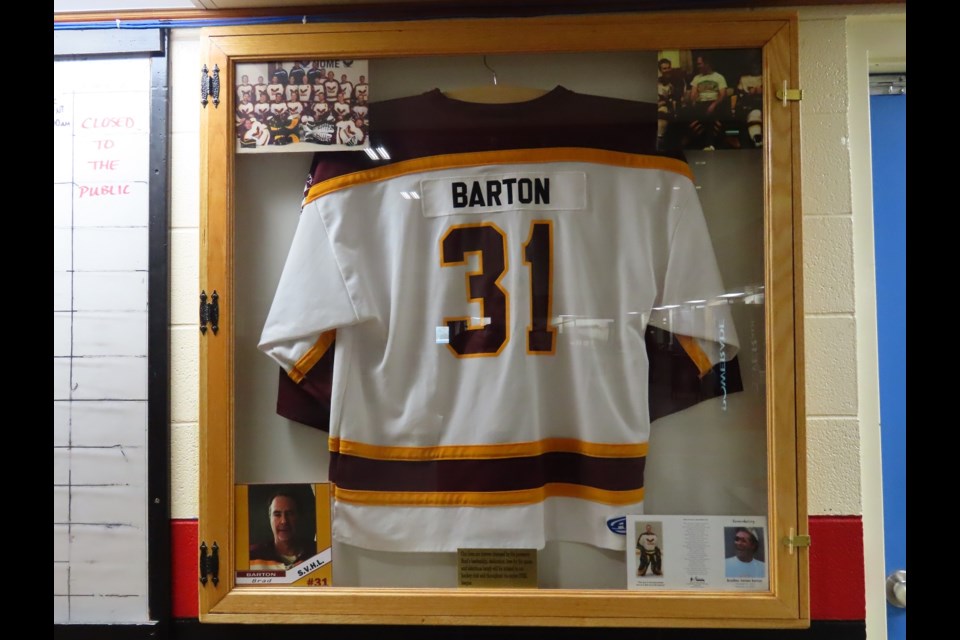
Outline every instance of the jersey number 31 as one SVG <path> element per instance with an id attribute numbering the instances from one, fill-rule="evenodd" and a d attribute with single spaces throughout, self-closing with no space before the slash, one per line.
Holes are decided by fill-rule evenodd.
<path id="1" fill-rule="evenodd" d="M 478 269 L 466 273 L 466 296 L 469 302 L 480 303 L 480 318 L 446 317 L 443 322 L 449 329 L 449 347 L 457 357 L 491 357 L 499 355 L 510 339 L 510 293 L 500 284 L 508 269 L 507 234 L 494 223 L 487 222 L 469 225 L 457 225 L 448 229 L 440 241 L 441 267 L 466 266 L 470 254 L 477 254 Z M 555 329 L 550 324 L 552 300 L 552 282 L 553 272 L 552 253 L 553 235 L 552 222 L 547 220 L 533 220 L 527 241 L 523 245 L 523 261 L 530 269 L 530 323 L 526 330 L 527 353 L 531 355 L 552 355 L 555 351 Z"/>

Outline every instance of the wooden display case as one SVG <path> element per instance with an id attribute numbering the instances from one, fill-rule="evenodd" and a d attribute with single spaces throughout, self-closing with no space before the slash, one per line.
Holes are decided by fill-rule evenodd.
<path id="1" fill-rule="evenodd" d="M 220 72 L 219 104 L 208 103 L 201 115 L 201 290 L 218 293 L 219 325 L 201 336 L 200 539 L 209 554 L 217 548 L 218 576 L 200 587 L 200 618 L 205 622 L 698 627 L 807 627 L 809 622 L 806 491 L 804 429 L 799 150 L 799 106 L 788 93 L 798 86 L 796 17 L 793 13 L 756 11 L 745 13 L 644 14 L 230 27 L 203 30 L 201 63 Z M 719 185 L 712 188 L 707 222 L 722 266 L 744 253 L 758 305 L 738 316 L 741 356 L 749 343 L 761 345 L 741 368 L 753 402 L 741 414 L 718 417 L 717 425 L 733 425 L 719 452 L 695 450 L 684 437 L 704 439 L 700 424 L 674 429 L 676 469 L 649 469 L 675 489 L 647 500 L 658 514 L 728 514 L 740 504 L 753 504 L 766 520 L 768 582 L 762 591 L 656 589 L 632 590 L 622 587 L 621 556 L 568 546 L 551 548 L 540 564 L 574 566 L 567 574 L 561 567 L 536 589 L 463 589 L 435 576 L 452 575 L 453 556 L 405 554 L 398 558 L 346 549 L 341 553 L 352 569 L 338 582 L 336 546 L 332 588 L 237 586 L 234 576 L 239 540 L 237 521 L 237 485 L 267 482 L 325 483 L 325 461 L 311 468 L 309 447 L 325 448 L 320 435 L 269 417 L 275 398 L 276 365 L 257 364 L 256 341 L 295 220 L 308 155 L 284 153 L 250 159 L 236 153 L 236 65 L 288 60 L 366 59 L 371 65 L 371 95 L 389 97 L 451 77 L 466 65 L 485 75 L 480 57 L 504 79 L 517 67 L 553 86 L 558 68 L 575 90 L 579 81 L 588 93 L 601 84 L 629 92 L 634 55 L 654 77 L 658 51 L 736 50 L 762 51 L 762 146 L 715 154 L 701 149 L 686 154 L 705 189 L 713 164 L 728 167 L 712 178 L 714 186 L 727 182 L 724 171 L 749 173 L 737 183 L 757 215 L 722 223 L 724 208 L 743 210 Z M 270 433 L 287 439 L 273 455 Z M 734 496 L 726 505 L 711 498 L 711 491 Z M 690 482 L 668 481 L 679 472 Z M 608 573 L 593 580 L 590 571 Z M 736 435 L 738 424 L 750 432 Z"/>

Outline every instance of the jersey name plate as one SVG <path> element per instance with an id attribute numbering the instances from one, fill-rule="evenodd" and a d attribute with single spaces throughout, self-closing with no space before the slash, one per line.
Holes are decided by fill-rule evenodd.
<path id="1" fill-rule="evenodd" d="M 461 214 L 484 214 L 523 210 L 546 211 L 581 211 L 586 209 L 586 196 L 587 178 L 584 172 L 564 171 L 560 172 L 518 172 L 499 174 L 484 174 L 459 177 L 453 176 L 436 179 L 421 180 L 420 185 L 423 217 L 437 217 Z"/>

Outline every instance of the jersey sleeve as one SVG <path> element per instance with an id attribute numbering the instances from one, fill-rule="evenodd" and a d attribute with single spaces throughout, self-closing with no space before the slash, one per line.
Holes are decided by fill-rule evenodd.
<path id="1" fill-rule="evenodd" d="M 684 338 L 680 340 L 682 347 L 704 375 L 719 362 L 732 360 L 739 348 L 739 342 L 728 303 L 721 295 L 726 294 L 707 227 L 697 195 L 691 182 L 678 199 L 678 218 L 671 235 L 668 261 L 659 295 L 651 313 L 650 324 Z"/>
<path id="2" fill-rule="evenodd" d="M 311 203 L 303 210 L 260 340 L 258 348 L 279 364 L 294 382 L 300 383 L 333 347 L 334 329 L 362 322 L 367 317 L 359 311 L 351 285 L 358 277 L 353 269 L 354 276 L 345 275 L 351 267 L 339 259 L 334 242 L 319 210 Z"/>
<path id="3" fill-rule="evenodd" d="M 675 336 L 654 326 L 648 326 L 645 335 L 645 345 L 649 363 L 648 390 L 650 420 L 653 421 L 686 409 L 708 399 L 742 391 L 743 386 L 738 357 L 734 355 L 723 367 L 718 363 L 704 371 L 691 357 L 681 343 L 683 339 L 694 340 L 684 336 Z M 310 427 L 328 432 L 331 410 L 333 368 L 335 364 L 333 344 L 303 379 L 296 383 L 281 367 L 278 380 L 277 415 Z"/>
<path id="4" fill-rule="evenodd" d="M 293 381 L 284 369 L 279 368 L 276 411 L 279 416 L 298 423 L 325 431 L 330 431 L 334 347 L 331 345 L 326 354 L 299 383 Z"/>

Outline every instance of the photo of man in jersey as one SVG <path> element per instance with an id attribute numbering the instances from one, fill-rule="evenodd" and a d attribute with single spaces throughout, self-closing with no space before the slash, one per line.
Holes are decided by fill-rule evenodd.
<path id="1" fill-rule="evenodd" d="M 268 146 L 292 146 L 299 149 L 306 142 L 311 149 L 318 145 L 333 150 L 366 148 L 369 129 L 367 100 L 369 90 L 366 61 L 336 60 L 254 63 L 237 65 L 236 114 L 238 148 L 246 151 Z M 257 86 L 249 82 L 254 76 L 258 79 Z M 264 83 L 264 78 L 270 78 L 269 84 Z"/>
<path id="2" fill-rule="evenodd" d="M 739 78 L 731 99 L 731 110 L 734 120 L 739 123 L 743 123 L 740 128 L 741 146 L 745 147 L 754 146 L 758 147 L 762 145 L 762 118 L 763 84 L 761 55 L 757 52 L 749 67 Z"/>
<path id="3" fill-rule="evenodd" d="M 662 552 L 660 544 L 660 537 L 654 530 L 655 524 L 659 527 L 659 523 L 647 523 L 639 525 L 643 527 L 642 532 L 638 535 L 636 543 L 637 563 L 637 576 L 646 576 L 648 571 L 652 571 L 652 575 L 658 576 L 662 576 Z"/>
<path id="4" fill-rule="evenodd" d="M 686 92 L 686 85 L 683 70 L 673 68 L 673 62 L 668 58 L 661 58 L 658 62 L 658 84 L 657 88 L 658 102 L 658 109 L 657 148 L 663 150 L 665 134 L 670 123 L 676 120 L 680 106 Z"/>
<path id="5" fill-rule="evenodd" d="M 758 49 L 730 49 L 726 50 L 666 50 L 658 52 L 658 149 L 665 151 L 742 149 L 762 146 L 762 55 Z"/>
<path id="6" fill-rule="evenodd" d="M 250 547 L 249 552 L 250 570 L 264 570 L 285 571 L 317 554 L 316 543 L 314 494 L 310 485 L 252 485 L 249 490 Z"/>

